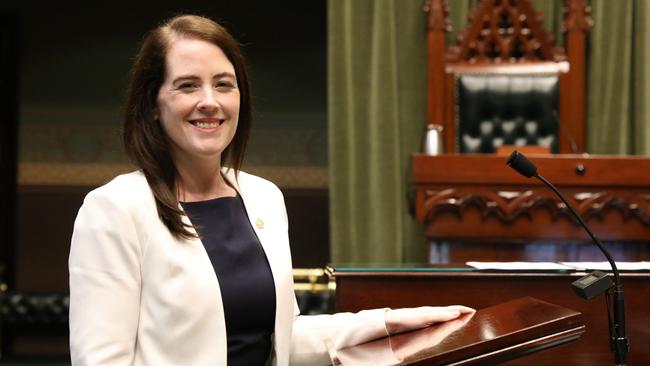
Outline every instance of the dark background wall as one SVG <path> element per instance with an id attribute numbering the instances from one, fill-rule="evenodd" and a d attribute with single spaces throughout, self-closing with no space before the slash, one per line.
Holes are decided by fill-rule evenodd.
<path id="1" fill-rule="evenodd" d="M 3 112 L 0 122 L 0 293 L 4 282 L 13 283 L 13 273 L 6 269 L 6 262 L 15 260 L 15 247 L 7 243 L 15 243 L 15 232 L 16 174 L 17 148 L 17 113 L 18 101 L 16 91 L 18 87 L 17 75 L 18 61 L 16 55 L 18 51 L 18 31 L 15 17 L 6 16 L 0 13 L 0 108 Z"/>
<path id="2" fill-rule="evenodd" d="M 92 135 L 89 125 L 102 132 L 113 130 L 120 120 L 120 113 L 129 67 L 143 34 L 168 16 L 185 11 L 207 15 L 219 20 L 240 40 L 249 58 L 252 78 L 255 112 L 255 121 L 248 163 L 252 165 L 299 165 L 326 166 L 325 114 L 326 108 L 326 2 L 293 0 L 280 2 L 219 0 L 215 1 L 182 1 L 182 7 L 175 2 L 102 2 L 59 5 L 55 2 L 28 1 L 13 5 L 13 10 L 22 21 L 20 91 L 21 139 L 20 151 L 21 162 L 43 162 L 112 163 L 124 161 L 114 136 L 107 137 Z M 63 128 L 83 126 L 64 138 L 55 134 Z M 296 144 L 298 135 L 312 137 L 307 147 L 304 142 Z"/>

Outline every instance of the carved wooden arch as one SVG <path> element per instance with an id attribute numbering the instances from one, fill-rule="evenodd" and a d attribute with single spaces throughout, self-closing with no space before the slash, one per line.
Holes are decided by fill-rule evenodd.
<path id="1" fill-rule="evenodd" d="M 554 46 L 552 34 L 545 29 L 542 24 L 543 17 L 541 13 L 535 11 L 528 0 L 496 0 L 482 2 L 468 13 L 468 26 L 457 35 L 459 45 L 451 46 L 447 49 L 447 58 L 449 62 L 490 63 L 533 61 L 539 61 L 556 62 L 565 60 L 564 49 Z"/>
<path id="2" fill-rule="evenodd" d="M 565 133 L 558 132 L 560 153 L 585 152 L 585 47 L 586 33 L 593 24 L 589 16 L 590 10 L 585 0 L 564 0 L 564 28 L 566 49 L 556 46 L 552 36 L 542 25 L 543 15 L 534 9 L 530 0 L 483 0 L 469 11 L 468 24 L 458 36 L 458 44 L 447 46 L 445 42 L 445 33 L 450 30 L 446 0 L 428 0 L 424 9 L 428 14 L 428 114 L 427 123 L 443 125 L 445 152 L 454 152 L 455 142 L 454 72 L 517 73 L 551 72 L 560 74 L 560 88 L 559 117 Z"/>

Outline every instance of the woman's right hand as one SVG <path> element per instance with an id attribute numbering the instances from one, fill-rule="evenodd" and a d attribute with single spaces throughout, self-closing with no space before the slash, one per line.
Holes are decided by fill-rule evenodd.
<path id="1" fill-rule="evenodd" d="M 387 311 L 385 315 L 386 329 L 390 335 L 408 331 L 427 327 L 437 323 L 444 322 L 455 319 L 464 314 L 473 314 L 475 310 L 466 306 L 456 305 L 451 306 L 437 307 L 427 306 L 412 308 L 391 309 Z"/>
<path id="2" fill-rule="evenodd" d="M 401 362 L 407 360 L 415 355 L 419 354 L 423 351 L 434 347 L 447 338 L 450 334 L 463 327 L 472 317 L 474 313 L 467 313 L 455 319 L 443 322 L 430 327 L 396 336 L 390 338 L 390 347 L 395 357 Z"/>

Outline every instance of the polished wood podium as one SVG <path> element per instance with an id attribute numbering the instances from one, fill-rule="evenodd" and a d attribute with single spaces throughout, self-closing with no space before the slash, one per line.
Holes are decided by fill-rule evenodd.
<path id="1" fill-rule="evenodd" d="M 530 297 L 524 297 L 479 310 L 473 314 L 467 314 L 458 319 L 419 330 L 392 336 L 364 344 L 337 351 L 333 361 L 334 365 L 349 366 L 371 365 L 375 366 L 404 365 L 493 365 L 575 340 L 586 330 L 580 313 Z M 381 355 L 387 354 L 386 347 L 389 351 L 387 358 L 382 360 Z"/>
<path id="2" fill-rule="evenodd" d="M 368 308 L 387 307 L 395 308 L 428 305 L 450 305 L 459 304 L 481 309 L 500 304 L 509 300 L 529 296 L 580 312 L 586 328 L 585 333 L 577 341 L 504 363 L 509 366 L 565 365 L 578 366 L 611 365 L 614 361 L 609 346 L 606 303 L 602 295 L 592 300 L 584 300 L 573 293 L 570 283 L 586 274 L 578 271 L 480 271 L 463 265 L 435 266 L 386 265 L 376 266 L 333 265 L 332 269 L 336 284 L 336 311 L 357 311 Z M 621 278 L 625 293 L 628 334 L 630 341 L 629 366 L 650 365 L 650 312 L 647 307 L 650 296 L 650 272 L 623 272 Z"/>

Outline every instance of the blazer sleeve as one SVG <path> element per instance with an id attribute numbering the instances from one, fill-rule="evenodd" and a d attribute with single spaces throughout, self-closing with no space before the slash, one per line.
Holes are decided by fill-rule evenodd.
<path id="1" fill-rule="evenodd" d="M 294 319 L 291 340 L 290 364 L 310 366 L 331 364 L 337 350 L 356 345 L 387 336 L 388 334 L 385 324 L 385 314 L 388 309 L 380 309 L 366 310 L 356 313 L 345 313 L 314 315 L 301 315 L 294 296 Z M 278 198 L 277 205 L 281 209 L 285 224 L 288 231 L 288 218 L 283 198 L 279 189 L 275 188 Z M 389 347 L 374 355 L 383 360 L 391 360 L 390 364 L 394 364 L 395 356 Z"/>
<path id="2" fill-rule="evenodd" d="M 336 357 L 336 351 L 388 336 L 388 332 L 385 325 L 385 314 L 388 309 L 380 309 L 364 310 L 357 313 L 343 313 L 316 315 L 297 315 L 293 326 L 291 361 L 291 365 L 322 365 L 331 364 L 332 358 Z M 391 360 L 390 364 L 397 361 L 390 347 L 380 350 L 375 350 L 374 359 Z M 296 314 L 300 311 L 295 304 Z"/>
<path id="3" fill-rule="evenodd" d="M 70 288 L 70 345 L 72 365 L 129 365 L 133 363 L 138 325 L 141 288 L 141 277 L 140 264 L 141 252 L 136 227 L 130 214 L 124 204 L 120 204 L 110 193 L 95 190 L 86 197 L 75 222 L 69 258 Z"/>

